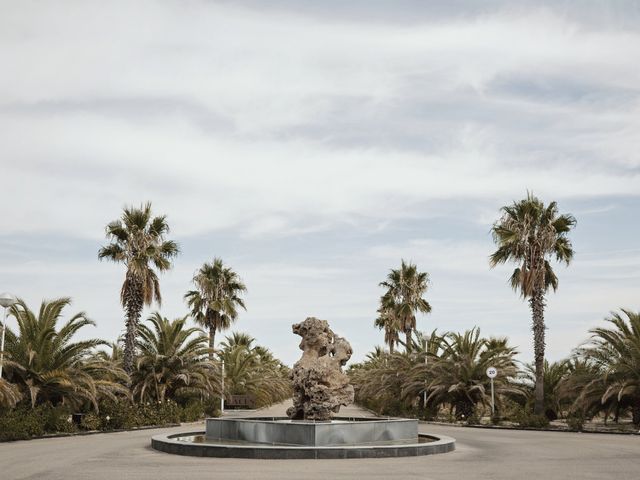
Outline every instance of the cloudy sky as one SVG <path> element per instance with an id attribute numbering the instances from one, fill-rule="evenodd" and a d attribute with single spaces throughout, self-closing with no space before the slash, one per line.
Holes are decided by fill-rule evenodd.
<path id="1" fill-rule="evenodd" d="M 562 359 L 614 308 L 639 309 L 640 269 L 640 3 L 635 1 L 559 1 L 539 2 L 379 0 L 339 1 L 89 1 L 41 2 L 0 0 L 0 160 L 1 164 L 0 289 L 12 291 L 36 309 L 42 298 L 73 297 L 73 311 L 85 310 L 98 324 L 84 334 L 115 340 L 124 326 L 118 298 L 124 267 L 97 261 L 106 223 L 118 217 L 124 205 L 152 201 L 155 212 L 166 215 L 182 251 L 172 271 L 162 277 L 163 313 L 170 318 L 187 313 L 182 298 L 198 265 L 219 255 L 240 274 L 248 286 L 247 305 L 235 328 L 248 332 L 290 364 L 300 355 L 289 325 L 311 315 L 323 318 L 351 341 L 358 360 L 384 337 L 373 327 L 381 280 L 404 257 L 430 273 L 432 314 L 418 319 L 419 329 L 462 330 L 478 324 L 486 335 L 507 335 L 520 350 L 522 362 L 532 359 L 528 306 L 507 287 L 508 267 L 490 270 L 487 258 L 493 247 L 489 231 L 501 207 L 531 191 L 577 217 L 578 225 L 572 236 L 576 252 L 572 267 L 557 266 L 561 289 L 548 300 L 548 357 Z"/>

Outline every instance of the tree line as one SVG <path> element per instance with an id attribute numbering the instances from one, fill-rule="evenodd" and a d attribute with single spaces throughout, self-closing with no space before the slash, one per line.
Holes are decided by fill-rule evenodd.
<path id="1" fill-rule="evenodd" d="M 476 418 L 477 407 L 487 405 L 489 381 L 484 372 L 488 366 L 496 367 L 501 373 L 496 382 L 499 412 L 507 401 L 520 406 L 519 415 L 532 415 L 539 423 L 562 415 L 583 419 L 604 413 L 605 419 L 613 412 L 616 419 L 625 411 L 631 411 L 633 424 L 640 425 L 640 314 L 625 310 L 606 319 L 613 327 L 593 329 L 591 342 L 578 348 L 569 359 L 551 364 L 545 361 L 545 297 L 549 290 L 557 290 L 559 281 L 552 265 L 553 261 L 569 265 L 575 255 L 568 235 L 577 223 L 572 214 L 560 214 L 556 201 L 546 205 L 531 193 L 525 198 L 503 207 L 500 218 L 492 225 L 492 236 L 497 248 L 489 258 L 490 268 L 506 263 L 516 263 L 509 280 L 510 286 L 529 302 L 532 320 L 534 363 L 522 369 L 515 360 L 516 351 L 505 338 L 481 337 L 477 327 L 462 333 L 424 334 L 416 330 L 416 315 L 430 313 L 432 309 L 425 297 L 430 281 L 428 273 L 419 271 L 415 264 L 402 260 L 400 268 L 391 270 L 380 286 L 384 288 L 374 325 L 383 331 L 388 352 L 378 348 L 369 354 L 367 360 L 351 367 L 352 379 L 356 386 L 356 400 L 385 414 L 419 408 L 433 416 L 444 406 L 457 418 Z M 405 347 L 403 352 L 396 352 L 397 345 Z"/>
<path id="2" fill-rule="evenodd" d="M 288 368 L 265 347 L 257 345 L 250 335 L 234 333 L 215 348 L 215 333 L 228 329 L 237 318 L 240 309 L 246 309 L 243 297 L 246 287 L 238 275 L 219 258 L 202 265 L 193 276 L 193 287 L 183 296 L 190 314 L 170 321 L 157 311 L 141 322 L 144 307 L 162 303 L 159 274 L 170 269 L 180 250 L 177 243 L 167 238 L 169 227 L 166 216 L 154 216 L 149 202 L 139 207 L 125 207 L 120 218 L 106 225 L 106 234 L 110 243 L 100 248 L 97 257 L 125 265 L 125 276 L 119 295 L 125 315 L 124 335 L 112 344 L 100 339 L 73 341 L 78 331 L 96 324 L 82 311 L 63 321 L 64 311 L 72 301 L 68 298 L 44 301 L 36 313 L 20 299 L 8 312 L 15 319 L 17 329 L 6 328 L 4 374 L 0 381 L 0 409 L 27 406 L 33 409 L 40 405 L 62 406 L 69 411 L 99 412 L 103 404 L 129 402 L 140 404 L 173 402 L 183 407 L 198 404 L 201 412 L 209 405 L 210 415 L 223 395 L 244 394 L 253 396 L 258 407 L 282 400 L 290 394 Z M 222 392 L 222 361 L 225 361 L 225 388 Z M 189 325 L 190 318 L 196 326 Z"/>

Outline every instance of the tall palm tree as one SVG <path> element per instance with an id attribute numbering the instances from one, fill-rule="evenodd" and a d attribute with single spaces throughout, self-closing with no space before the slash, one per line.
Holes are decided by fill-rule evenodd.
<path id="1" fill-rule="evenodd" d="M 502 216 L 492 227 L 493 238 L 498 248 L 490 257 L 491 268 L 509 261 L 519 264 L 509 280 L 513 289 L 520 292 L 523 298 L 528 299 L 532 313 L 532 323 L 536 377 L 535 388 L 535 402 L 534 413 L 541 415 L 544 411 L 544 372 L 545 326 L 544 319 L 545 295 L 550 287 L 555 291 L 558 286 L 558 279 L 550 263 L 552 257 L 568 265 L 574 256 L 573 248 L 567 235 L 577 222 L 571 214 L 559 214 L 556 202 L 551 202 L 547 207 L 532 194 L 528 194 L 526 199 L 515 202 L 511 205 L 502 207 Z"/>
<path id="2" fill-rule="evenodd" d="M 149 202 L 139 208 L 125 207 L 120 219 L 109 223 L 106 228 L 106 236 L 112 242 L 98 250 L 99 259 L 106 259 L 126 265 L 126 273 L 120 296 L 121 303 L 126 312 L 126 327 L 123 364 L 125 370 L 129 373 L 133 372 L 134 364 L 136 334 L 143 307 L 151 305 L 154 300 L 160 305 L 161 295 L 157 271 L 162 272 L 172 268 L 172 260 L 179 252 L 178 245 L 173 241 L 164 239 L 169 230 L 165 215 L 152 217 L 151 203 Z"/>
<path id="3" fill-rule="evenodd" d="M 431 312 L 431 306 L 423 297 L 429 287 L 429 276 L 427 272 L 419 272 L 416 265 L 402 260 L 400 269 L 392 269 L 388 275 L 386 281 L 379 283 L 388 290 L 381 298 L 381 310 L 383 314 L 382 321 L 385 326 L 385 330 L 396 328 L 405 333 L 405 343 L 407 350 L 411 349 L 411 336 L 416 327 L 416 312 L 427 313 Z"/>
<path id="4" fill-rule="evenodd" d="M 7 350 L 11 360 L 7 365 L 7 379 L 18 386 L 23 391 L 23 396 L 30 399 L 32 407 L 37 403 L 48 402 L 55 404 L 66 403 L 78 407 L 88 403 L 97 410 L 99 399 L 104 398 L 115 400 L 120 396 L 127 396 L 128 390 L 112 378 L 125 382 L 129 379 L 123 370 L 111 364 L 94 358 L 94 349 L 107 343 L 98 339 L 91 339 L 74 342 L 70 341 L 83 327 L 96 325 L 83 312 L 74 315 L 59 327 L 64 308 L 70 304 L 70 298 L 61 298 L 49 302 L 43 301 L 37 316 L 21 299 L 10 309 L 17 322 L 17 332 L 7 328 Z"/>
<path id="5" fill-rule="evenodd" d="M 197 289 L 188 291 L 184 297 L 195 321 L 209 331 L 210 360 L 214 358 L 215 336 L 217 331 L 227 329 L 238 318 L 238 308 L 246 309 L 244 301 L 240 296 L 246 291 L 246 287 L 237 274 L 230 267 L 226 267 L 220 258 L 214 258 L 213 263 L 204 263 L 192 278 Z"/>
<path id="6" fill-rule="evenodd" d="M 204 332 L 198 328 L 186 328 L 187 316 L 170 321 L 156 312 L 149 317 L 146 322 L 140 325 L 137 344 L 140 354 L 137 360 L 136 369 L 132 376 L 133 393 L 135 398 L 141 401 L 155 400 L 161 402 L 170 399 L 175 399 L 176 395 L 197 396 L 203 397 L 221 393 L 220 383 L 213 381 L 219 377 L 216 365 L 208 359 L 209 350 Z"/>

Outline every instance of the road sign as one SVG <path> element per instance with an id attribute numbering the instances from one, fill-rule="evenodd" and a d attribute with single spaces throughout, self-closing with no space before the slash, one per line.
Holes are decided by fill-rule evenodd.
<path id="1" fill-rule="evenodd" d="M 495 408 L 494 385 L 494 379 L 497 375 L 498 371 L 495 367 L 488 367 L 486 371 L 486 374 L 489 379 L 490 377 L 491 383 L 491 408 L 492 416 L 493 416 L 495 412 Z"/>

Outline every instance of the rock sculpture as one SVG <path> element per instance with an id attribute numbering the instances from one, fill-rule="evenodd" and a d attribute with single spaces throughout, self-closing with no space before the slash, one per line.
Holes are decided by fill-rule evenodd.
<path id="1" fill-rule="evenodd" d="M 354 398 L 354 390 L 349 381 L 349 377 L 341 370 L 351 356 L 352 350 L 348 341 L 337 335 L 330 329 L 327 321 L 309 317 L 304 321 L 292 326 L 293 332 L 302 337 L 300 348 L 303 352 L 302 356 L 299 361 L 295 364 L 291 374 L 294 392 L 293 397 L 293 406 L 287 410 L 287 415 L 293 419 L 302 419 L 326 421 L 331 419 L 332 413 L 337 413 L 342 405 L 346 406 L 352 403 Z"/>

